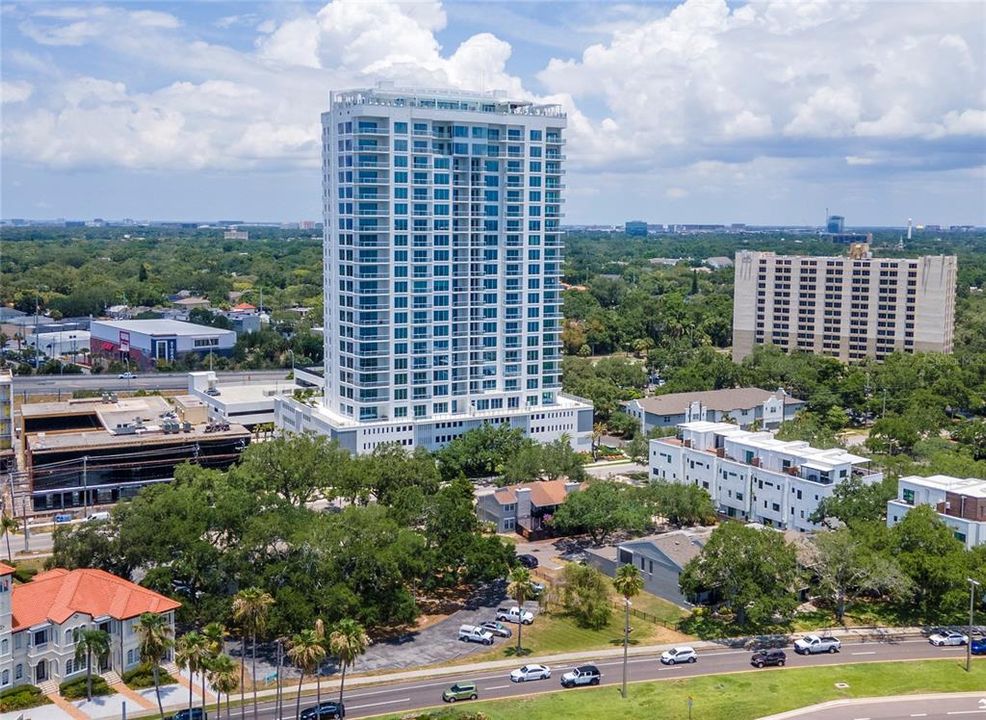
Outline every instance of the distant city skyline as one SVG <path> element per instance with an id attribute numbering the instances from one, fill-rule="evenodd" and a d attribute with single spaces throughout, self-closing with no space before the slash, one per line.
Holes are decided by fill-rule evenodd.
<path id="1" fill-rule="evenodd" d="M 562 104 L 569 115 L 566 223 L 614 225 L 639 218 L 653 223 L 746 223 L 754 225 L 823 225 L 827 210 L 845 216 L 847 227 L 917 224 L 986 225 L 986 109 L 983 32 L 986 8 L 982 3 L 891 3 L 704 2 L 656 3 L 334 2 L 326 3 L 4 3 L 2 11 L 2 150 L 0 215 L 4 218 L 266 219 L 290 222 L 320 218 L 319 116 L 328 106 L 328 92 L 390 80 L 405 86 L 503 90 L 512 97 Z"/>

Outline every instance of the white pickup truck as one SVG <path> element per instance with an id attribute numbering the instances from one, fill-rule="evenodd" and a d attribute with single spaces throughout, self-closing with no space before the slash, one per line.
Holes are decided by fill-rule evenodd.
<path id="1" fill-rule="evenodd" d="M 533 612 L 526 610 L 522 610 L 517 606 L 511 607 L 501 607 L 497 609 L 495 620 L 514 623 L 521 623 L 527 625 L 533 623 L 534 617 Z"/>
<path id="2" fill-rule="evenodd" d="M 841 647 L 841 642 L 836 638 L 829 636 L 821 636 L 813 634 L 804 637 L 796 641 L 794 645 L 795 651 L 800 654 L 836 653 L 840 651 Z"/>

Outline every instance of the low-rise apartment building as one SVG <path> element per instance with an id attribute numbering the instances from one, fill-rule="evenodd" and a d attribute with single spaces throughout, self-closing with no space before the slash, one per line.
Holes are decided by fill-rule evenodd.
<path id="1" fill-rule="evenodd" d="M 970 478 L 963 479 L 944 475 L 935 475 L 929 477 L 909 476 L 898 479 L 898 496 L 887 503 L 887 524 L 892 527 L 902 520 L 911 509 L 919 505 L 930 505 L 935 509 L 941 519 L 953 532 L 956 538 L 964 543 L 967 549 L 986 544 L 986 480 Z"/>
<path id="2" fill-rule="evenodd" d="M 831 495 L 837 485 L 855 475 L 867 484 L 880 481 L 883 474 L 870 472 L 864 466 L 870 461 L 839 448 L 819 449 L 801 441 L 784 441 L 776 439 L 771 431 L 744 431 L 735 424 L 699 421 L 680 424 L 677 437 L 650 441 L 650 473 L 652 480 L 700 486 L 709 493 L 718 512 L 726 516 L 777 528 L 807 532 L 819 527 L 809 519 L 823 498 Z"/>
<path id="3" fill-rule="evenodd" d="M 547 481 L 539 481 L 502 487 L 492 492 L 481 494 L 477 497 L 477 515 L 481 521 L 495 523 L 497 532 L 516 532 L 533 539 L 550 534 L 550 519 L 559 506 L 564 503 L 569 493 L 579 490 L 580 484 L 563 479 Z"/>
<path id="4" fill-rule="evenodd" d="M 805 402 L 787 395 L 783 390 L 770 391 L 757 388 L 733 388 L 719 390 L 673 393 L 630 400 L 623 403 L 625 412 L 640 421 L 642 432 L 647 433 L 657 428 L 674 427 L 686 422 L 704 420 L 719 423 L 727 418 L 744 428 L 756 423 L 763 429 L 777 428 L 782 422 L 793 419 L 797 412 L 805 406 Z"/>
<path id="5" fill-rule="evenodd" d="M 139 637 L 134 627 L 142 613 L 148 612 L 164 615 L 173 632 L 175 611 L 180 607 L 180 603 L 102 570 L 90 569 L 65 570 L 56 569 L 39 574 L 29 583 L 13 585 L 13 568 L 0 563 L 0 688 L 53 681 L 57 683 L 83 676 L 86 670 L 85 660 L 76 659 L 76 641 L 80 632 L 93 629 L 106 631 L 110 637 L 110 653 L 93 672 L 112 670 L 121 674 L 140 663 Z"/>

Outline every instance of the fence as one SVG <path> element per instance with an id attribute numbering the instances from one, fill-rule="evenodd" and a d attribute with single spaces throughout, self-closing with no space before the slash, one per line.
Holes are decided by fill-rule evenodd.
<path id="1" fill-rule="evenodd" d="M 631 617 L 635 617 L 671 630 L 678 630 L 677 625 L 664 620 L 653 614 L 631 607 L 630 612 Z M 626 610 L 623 601 L 614 602 L 613 607 L 622 612 Z"/>

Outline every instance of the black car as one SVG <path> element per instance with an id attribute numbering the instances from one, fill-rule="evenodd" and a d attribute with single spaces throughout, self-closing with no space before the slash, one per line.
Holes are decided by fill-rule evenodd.
<path id="1" fill-rule="evenodd" d="M 187 708 L 177 712 L 169 718 L 172 720 L 205 720 L 206 715 L 202 708 L 195 708 L 187 709 Z"/>
<path id="2" fill-rule="evenodd" d="M 520 564 L 529 569 L 533 569 L 538 567 L 539 563 L 538 559 L 534 556 L 530 554 L 522 554 L 517 556 L 517 559 Z"/>
<path id="3" fill-rule="evenodd" d="M 751 665 L 760 668 L 767 666 L 784 666 L 786 662 L 786 655 L 783 650 L 775 649 L 766 649 L 755 652 L 751 657 Z"/>
<path id="4" fill-rule="evenodd" d="M 340 720 L 345 718 L 345 708 L 342 703 L 334 702 L 324 702 L 319 705 L 310 707 L 303 710 L 300 715 L 300 720 Z"/>

